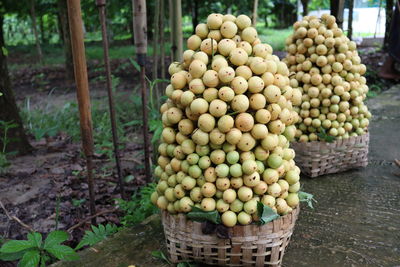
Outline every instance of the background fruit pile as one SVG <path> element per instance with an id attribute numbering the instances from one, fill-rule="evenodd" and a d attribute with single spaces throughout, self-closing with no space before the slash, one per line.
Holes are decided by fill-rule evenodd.
<path id="1" fill-rule="evenodd" d="M 205 211 L 217 211 L 221 214 L 222 222 L 227 226 L 233 226 L 238 223 L 245 225 L 257 219 L 257 202 L 260 201 L 280 214 L 286 214 L 298 205 L 299 176 L 300 172 L 294 161 L 295 151 L 289 148 L 289 141 L 294 138 L 296 131 L 294 124 L 298 119 L 298 115 L 291 106 L 301 104 L 301 91 L 290 87 L 287 66 L 272 54 L 271 45 L 261 43 L 256 30 L 252 27 L 250 18 L 244 15 L 236 17 L 232 15 L 210 14 L 206 24 L 199 24 L 196 28 L 195 33 L 187 41 L 188 50 L 184 51 L 182 63 L 175 62 L 170 65 L 171 83 L 166 89 L 167 101 L 161 107 L 162 119 L 164 127 L 159 151 L 158 165 L 155 170 L 155 176 L 159 178 L 157 189 L 152 196 L 152 200 L 160 209 L 167 210 L 171 213 L 188 213 L 195 206 Z"/>
<path id="2" fill-rule="evenodd" d="M 362 63 L 357 51 L 356 43 L 348 39 L 338 27 L 334 16 L 324 14 L 320 19 L 314 16 L 305 16 L 302 21 L 294 23 L 294 32 L 286 41 L 287 56 L 284 60 L 287 64 L 291 73 L 290 85 L 301 90 L 303 94 L 301 107 L 297 110 L 300 116 L 296 137 L 303 142 L 319 140 L 317 133 L 322 132 L 340 139 L 364 134 L 367 130 L 371 114 L 364 102 L 368 89 L 364 75 L 367 67 Z"/>

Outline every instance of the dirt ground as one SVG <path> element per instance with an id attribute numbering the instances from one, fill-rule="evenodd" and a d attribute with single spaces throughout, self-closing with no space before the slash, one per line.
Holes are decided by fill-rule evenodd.
<path id="1" fill-rule="evenodd" d="M 55 228 L 57 209 L 59 207 L 58 229 L 67 229 L 83 220 L 89 216 L 87 186 L 85 178 L 85 162 L 82 157 L 79 143 L 73 143 L 67 135 L 61 133 L 54 138 L 48 138 L 37 141 L 30 139 L 35 151 L 31 154 L 12 159 L 12 165 L 6 174 L 0 175 L 0 198 L 11 215 L 15 216 L 41 233 L 47 233 Z M 29 97 L 34 105 L 39 106 L 50 100 L 62 104 L 75 99 L 74 84 L 65 80 L 63 66 L 52 67 L 34 68 L 27 67 L 16 70 L 11 73 L 15 94 L 19 104 Z M 114 209 L 115 205 L 115 198 L 119 198 L 114 164 L 99 154 L 95 159 L 96 206 L 98 211 Z M 123 176 L 134 175 L 135 179 L 127 185 L 129 193 L 134 192 L 143 182 L 143 162 L 141 150 L 142 146 L 139 135 L 138 142 L 127 144 L 125 149 L 122 153 Z M 138 80 L 138 74 L 127 60 L 112 60 L 113 74 L 121 79 L 119 89 L 130 93 L 133 86 Z M 88 62 L 91 93 L 91 98 L 101 98 L 106 96 L 104 82 L 97 79 L 102 73 L 101 62 Z M 8 218 L 0 209 L 0 234 L 5 238 L 21 239 L 25 237 L 27 230 Z M 362 60 L 372 69 L 377 70 L 377 66 L 381 66 L 385 57 L 382 53 L 372 49 L 364 49 L 362 55 Z M 97 223 L 110 222 L 119 224 L 119 211 L 114 211 L 97 217 Z M 76 244 L 90 224 L 90 220 L 73 231 L 71 245 Z M 379 84 L 382 89 L 389 88 L 392 83 L 378 79 L 376 75 L 368 81 Z M 54 87 L 58 87 L 48 99 L 49 93 Z M 277 54 L 281 57 L 285 54 L 278 51 Z M 151 64 L 149 60 L 147 69 L 151 69 Z"/>

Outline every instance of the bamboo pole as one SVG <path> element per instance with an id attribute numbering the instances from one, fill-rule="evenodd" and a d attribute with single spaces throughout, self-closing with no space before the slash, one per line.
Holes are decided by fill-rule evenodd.
<path id="1" fill-rule="evenodd" d="M 350 40 L 352 40 L 353 26 L 353 14 L 354 4 L 354 0 L 349 0 L 349 5 L 348 22 L 348 30 L 347 35 Z"/>
<path id="2" fill-rule="evenodd" d="M 138 63 L 141 68 L 140 76 L 141 92 L 142 102 L 143 124 L 144 151 L 145 157 L 145 163 L 146 181 L 151 183 L 150 156 L 150 147 L 148 125 L 147 90 L 146 86 L 145 73 L 145 68 L 147 49 L 147 36 L 146 13 L 146 0 L 133 0 L 134 30 L 134 36 L 136 49 L 137 59 Z"/>
<path id="3" fill-rule="evenodd" d="M 67 0 L 68 8 L 68 17 L 70 25 L 71 40 L 75 78 L 77 89 L 76 88 L 79 111 L 83 150 L 86 158 L 87 168 L 87 180 L 89 192 L 90 210 L 91 215 L 96 215 L 94 185 L 92 168 L 93 170 L 93 135 L 90 100 L 85 51 L 84 43 L 83 26 L 81 12 L 80 0 Z M 96 224 L 96 219 L 92 218 L 92 223 Z"/>
<path id="4" fill-rule="evenodd" d="M 111 70 L 109 56 L 109 46 L 107 34 L 106 18 L 105 9 L 106 4 L 106 0 L 96 0 L 96 4 L 99 10 L 99 14 L 102 32 L 103 51 L 104 55 L 104 60 L 106 76 L 106 84 L 107 88 L 109 109 L 111 125 L 113 144 L 114 150 L 114 154 L 116 162 L 117 173 L 120 190 L 120 194 L 122 199 L 126 199 L 125 196 L 124 182 L 123 180 L 120 161 L 120 153 L 118 147 L 119 143 L 116 122 L 115 108 L 112 89 L 112 85 Z"/>
<path id="5" fill-rule="evenodd" d="M 30 13 L 31 18 L 32 22 L 32 26 L 35 38 L 36 47 L 38 55 L 38 60 L 41 65 L 43 62 L 43 58 L 42 51 L 41 47 L 38 33 L 37 28 L 36 18 L 35 5 L 35 1 L 33 0 L 31 0 Z"/>
<path id="6" fill-rule="evenodd" d="M 183 43 L 182 22 L 182 15 L 181 0 L 173 0 L 173 6 L 174 14 L 173 21 L 175 30 L 173 38 L 173 40 L 175 44 L 176 49 L 174 53 L 174 61 L 179 61 L 180 63 L 183 59 Z"/>
<path id="7" fill-rule="evenodd" d="M 252 21 L 253 27 L 256 27 L 257 21 L 258 5 L 258 0 L 254 0 L 253 7 L 253 14 Z"/>

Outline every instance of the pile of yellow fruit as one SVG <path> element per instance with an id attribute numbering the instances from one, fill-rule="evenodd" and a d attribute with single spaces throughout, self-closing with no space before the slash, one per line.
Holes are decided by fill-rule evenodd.
<path id="1" fill-rule="evenodd" d="M 188 50 L 184 51 L 183 62 L 174 62 L 169 66 L 170 82 L 165 92 L 169 99 L 161 106 L 162 121 L 164 126 L 158 151 L 160 155 L 158 159 L 155 175 L 159 180 L 156 190 L 151 197 L 154 204 L 172 214 L 190 212 L 194 206 L 206 211 L 219 211 L 224 225 L 231 227 L 237 224 L 246 225 L 258 220 L 257 211 L 257 201 L 269 206 L 280 215 L 290 213 L 299 203 L 298 192 L 300 188 L 299 177 L 300 171 L 293 160 L 295 155 L 294 150 L 289 147 L 289 141 L 295 137 L 296 131 L 295 124 L 299 117 L 293 106 L 301 104 L 301 90 L 290 87 L 289 71 L 285 63 L 272 53 L 271 46 L 260 41 L 256 29 L 252 27 L 250 17 L 243 15 L 236 17 L 232 15 L 210 14 L 207 19 L 207 23 L 197 25 L 195 32 L 187 41 Z"/>
<path id="2" fill-rule="evenodd" d="M 367 131 L 371 114 L 364 102 L 368 89 L 364 75 L 367 67 L 362 63 L 357 51 L 356 43 L 345 36 L 342 30 L 337 26 L 335 17 L 324 13 L 320 18 L 313 16 L 305 16 L 302 21 L 294 23 L 294 32 L 286 41 L 286 49 L 288 54 L 284 61 L 288 66 L 290 73 L 290 86 L 301 90 L 303 95 L 301 107 L 296 109 L 300 117 L 297 127 L 296 137 L 300 142 L 315 141 L 319 139 L 317 133 L 323 131 L 329 135 L 334 136 L 338 139 L 361 135 Z"/>

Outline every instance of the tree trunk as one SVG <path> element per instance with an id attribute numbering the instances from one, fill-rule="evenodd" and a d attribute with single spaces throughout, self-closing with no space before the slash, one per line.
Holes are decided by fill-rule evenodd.
<path id="1" fill-rule="evenodd" d="M 158 37 L 159 39 L 159 31 L 160 9 L 160 0 L 156 0 L 155 3 L 155 9 L 156 7 L 155 14 L 154 23 L 153 48 L 153 73 L 152 77 L 154 81 L 158 76 L 158 56 L 159 42 Z M 157 93 L 159 91 L 155 88 Z"/>
<path id="2" fill-rule="evenodd" d="M 165 59 L 165 41 L 164 30 L 165 12 L 164 8 L 165 4 L 165 0 L 160 0 L 160 27 L 159 25 L 160 33 L 160 53 L 161 61 L 160 59 L 161 74 L 161 78 L 164 79 L 166 74 Z"/>
<path id="3" fill-rule="evenodd" d="M 71 42 L 69 25 L 68 18 L 67 0 L 58 0 L 58 4 L 60 21 L 61 25 L 60 26 L 61 32 L 62 30 L 64 44 L 65 64 L 66 76 L 67 80 L 72 81 L 74 80 L 74 73 Z"/>
<path id="4" fill-rule="evenodd" d="M 170 15 L 172 22 L 171 28 L 172 30 L 172 35 L 171 33 L 172 41 L 172 46 L 171 48 L 173 56 L 173 61 L 182 61 L 183 52 L 182 27 L 182 17 L 181 0 L 170 0 L 170 5 L 172 1 L 172 14 L 170 11 Z"/>
<path id="5" fill-rule="evenodd" d="M 3 16 L 0 14 L 0 120 L 6 122 L 11 122 L 17 124 L 18 126 L 14 128 L 8 130 L 7 137 L 8 143 L 6 147 L 6 151 L 17 151 L 21 154 L 24 154 L 28 152 L 32 149 L 29 143 L 23 127 L 22 121 L 19 114 L 12 89 L 8 71 L 6 55 L 4 53 L 5 49 L 1 49 L 5 46 L 3 32 Z M 0 128 L 0 133 L 2 137 L 4 134 L 3 129 Z M 3 147 L 2 138 L 0 140 L 0 144 L 1 150 Z"/>
<path id="6" fill-rule="evenodd" d="M 391 23 L 393 15 L 393 11 L 394 1 L 392 0 L 386 0 L 386 5 L 385 10 L 386 16 L 385 27 L 384 46 L 384 50 L 386 51 L 388 47 L 389 41 L 389 37 L 391 27 Z M 398 25 L 397 27 L 399 27 Z"/>
<path id="7" fill-rule="evenodd" d="M 38 56 L 38 60 L 41 65 L 42 63 L 42 59 L 43 59 L 41 47 L 40 43 L 39 36 L 37 29 L 36 17 L 35 8 L 35 4 L 34 0 L 31 0 L 30 13 L 31 18 L 32 22 L 32 28 L 34 33 L 36 45 L 36 48 Z"/>
<path id="8" fill-rule="evenodd" d="M 254 0 L 253 8 L 252 21 L 253 27 L 256 27 L 257 20 L 258 6 L 258 0 Z"/>
<path id="9" fill-rule="evenodd" d="M 195 29 L 198 24 L 199 24 L 198 19 L 198 8 L 199 10 L 198 4 L 198 0 L 193 0 L 192 2 L 191 0 L 192 17 L 192 22 L 193 34 L 195 34 Z"/>
<path id="10" fill-rule="evenodd" d="M 45 34 L 44 25 L 43 16 L 40 16 L 39 23 L 40 21 L 39 25 L 40 31 L 41 42 L 42 44 L 46 43 L 46 38 Z"/>
<path id="11" fill-rule="evenodd" d="M 302 15 L 303 17 L 308 15 L 308 8 L 309 0 L 301 0 L 302 5 L 303 7 L 303 11 Z"/>
<path id="12" fill-rule="evenodd" d="M 344 5 L 344 0 L 330 0 L 331 15 L 335 16 L 336 18 L 336 22 L 339 28 L 342 28 L 343 24 Z"/>
<path id="13" fill-rule="evenodd" d="M 353 29 L 352 25 L 353 21 L 353 14 L 354 4 L 354 0 L 349 0 L 349 6 L 348 23 L 348 31 L 347 35 L 350 40 L 352 39 L 352 35 Z"/>

